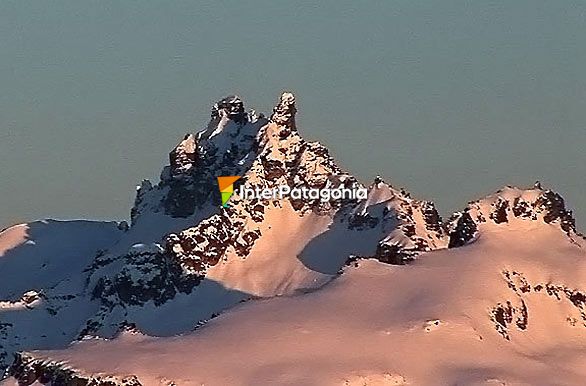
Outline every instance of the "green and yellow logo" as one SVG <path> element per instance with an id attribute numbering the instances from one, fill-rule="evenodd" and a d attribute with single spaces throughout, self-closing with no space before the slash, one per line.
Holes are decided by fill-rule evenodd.
<path id="1" fill-rule="evenodd" d="M 222 207 L 228 208 L 228 202 L 234 192 L 233 184 L 242 177 L 239 176 L 223 176 L 217 177 L 220 193 L 221 193 Z"/>

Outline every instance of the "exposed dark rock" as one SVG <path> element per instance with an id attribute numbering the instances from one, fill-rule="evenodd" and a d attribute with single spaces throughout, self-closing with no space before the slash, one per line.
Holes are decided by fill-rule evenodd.
<path id="1" fill-rule="evenodd" d="M 93 265 L 84 271 L 88 273 L 87 283 L 92 299 L 99 301 L 100 305 L 98 312 L 88 320 L 79 333 L 79 337 L 92 336 L 99 333 L 107 316 L 117 307 L 124 309 L 129 306 L 140 306 L 152 301 L 154 305 L 159 306 L 174 298 L 179 293 L 189 294 L 201 282 L 201 277 L 197 275 L 186 275 L 183 269 L 176 260 L 170 259 L 158 245 L 145 246 L 139 244 L 130 249 L 127 254 L 120 256 L 113 256 L 99 253 Z M 107 269 L 113 264 L 119 267 L 115 270 Z"/>
<path id="2" fill-rule="evenodd" d="M 443 232 L 443 221 L 433 202 L 429 201 L 423 201 L 421 206 L 426 228 L 430 231 L 440 234 Z"/>
<path id="3" fill-rule="evenodd" d="M 521 300 L 521 305 L 517 310 L 518 315 L 516 320 L 515 323 L 518 329 L 522 330 L 526 330 L 527 329 L 528 321 L 528 310 L 524 300 Z"/>
<path id="4" fill-rule="evenodd" d="M 189 293 L 201 280 L 196 276 L 184 276 L 180 266 L 173 260 L 168 259 L 162 252 L 144 251 L 146 252 L 131 252 L 124 257 L 125 263 L 121 270 L 112 277 L 104 276 L 99 279 L 92 292 L 93 299 L 101 299 L 103 303 L 111 307 L 119 303 L 125 305 L 142 305 L 149 301 L 153 301 L 155 305 L 160 305 L 171 299 L 178 293 Z M 111 305 L 112 299 L 116 299 L 116 303 Z"/>
<path id="5" fill-rule="evenodd" d="M 189 229 L 176 234 L 169 234 L 165 240 L 165 248 L 166 254 L 176 261 L 187 271 L 199 275 L 205 275 L 208 268 L 217 264 L 225 253 L 227 248 L 235 243 L 239 235 L 244 229 L 244 221 L 236 216 L 232 217 L 224 213 L 221 213 L 204 220 L 194 229 Z M 250 238 L 252 241 L 257 239 Z M 227 209 L 229 212 L 232 208 Z"/>
<path id="6" fill-rule="evenodd" d="M 507 283 L 508 287 L 517 293 L 529 293 L 531 290 L 531 286 L 523 275 L 515 271 L 503 270 L 503 276 Z"/>
<path id="7" fill-rule="evenodd" d="M 532 217 L 533 213 L 530 204 L 520 198 L 516 198 L 513 203 L 513 205 L 512 210 L 515 217 L 524 218 L 528 218 Z"/>
<path id="8" fill-rule="evenodd" d="M 524 297 L 535 294 L 540 294 L 545 295 L 557 301 L 569 301 L 577 310 L 579 318 L 563 315 L 559 318 L 568 320 L 572 326 L 577 326 L 578 321 L 582 320 L 582 325 L 586 328 L 586 293 L 579 290 L 570 288 L 564 285 L 549 283 L 531 285 L 522 273 L 515 271 L 503 270 L 503 277 L 509 288 L 514 292 L 518 304 L 516 307 L 510 300 L 503 303 L 498 303 L 491 311 L 491 320 L 495 323 L 495 328 L 505 339 L 510 340 L 510 326 L 513 322 L 518 330 L 523 331 L 528 328 L 529 318 L 529 311 Z"/>
<path id="9" fill-rule="evenodd" d="M 493 205 L 493 209 L 490 214 L 490 218 L 497 224 L 504 223 L 508 222 L 507 217 L 507 210 L 509 206 L 509 202 L 503 198 L 499 197 L 497 201 Z"/>
<path id="10" fill-rule="evenodd" d="M 155 186 L 144 182 L 138 190 L 134 206 L 131 211 L 132 224 L 135 225 L 143 212 L 163 213 L 171 217 L 184 218 L 193 216 L 197 210 L 220 202 L 215 177 L 225 175 L 244 175 L 256 157 L 258 146 L 257 137 L 260 130 L 269 120 L 253 112 L 245 112 L 243 103 L 238 97 L 230 96 L 216 103 L 212 109 L 211 120 L 206 130 L 201 131 L 195 136 L 189 133 L 169 154 L 169 165 L 165 167 L 161 173 L 160 182 Z"/>
<path id="11" fill-rule="evenodd" d="M 490 222 L 497 224 L 506 224 L 515 219 L 527 221 L 541 221 L 547 224 L 556 224 L 564 231 L 571 241 L 575 241 L 574 236 L 582 236 L 576 233 L 575 221 L 571 210 L 566 210 L 563 198 L 557 193 L 550 190 L 543 190 L 540 185 L 534 189 L 539 191 L 539 195 L 535 196 L 535 192 L 528 190 L 523 190 L 511 187 L 506 187 L 496 192 L 495 196 L 489 196 L 485 199 L 470 202 L 466 208 L 470 218 L 459 213 L 452 217 L 447 226 L 451 230 L 449 247 L 458 247 L 464 245 L 478 229 L 478 224 Z M 455 230 L 464 231 L 463 235 Z"/>
<path id="12" fill-rule="evenodd" d="M 575 221 L 572 211 L 566 209 L 563 197 L 557 193 L 550 190 L 547 190 L 540 195 L 534 204 L 536 208 L 544 212 L 544 220 L 547 224 L 558 221 L 562 229 L 567 233 L 576 232 Z"/>
<path id="13" fill-rule="evenodd" d="M 473 239 L 477 231 L 477 227 L 476 224 L 468 212 L 466 211 L 456 215 L 455 219 L 451 221 L 454 225 L 452 230 L 449 233 L 449 241 L 448 248 L 454 248 L 463 246 Z"/>
<path id="14" fill-rule="evenodd" d="M 376 253 L 374 257 L 381 262 L 389 264 L 398 265 L 403 265 L 408 263 L 414 260 L 415 256 L 417 255 L 416 251 L 409 251 L 404 248 L 398 244 L 380 243 L 379 242 Z"/>
<path id="15" fill-rule="evenodd" d="M 375 227 L 380 223 L 380 219 L 376 217 L 372 217 L 368 212 L 363 214 L 358 214 L 350 216 L 348 223 L 348 229 L 357 230 L 371 229 Z"/>
<path id="16" fill-rule="evenodd" d="M 386 243 L 378 245 L 377 250 L 375 257 L 378 261 L 388 264 L 397 265 L 403 265 L 414 260 L 409 254 L 405 253 L 403 249 L 397 244 L 389 244 Z"/>
<path id="17" fill-rule="evenodd" d="M 505 304 L 499 303 L 492 309 L 491 314 L 491 318 L 495 324 L 496 329 L 505 339 L 510 340 L 508 329 L 508 325 L 513 322 L 513 316 L 515 309 L 509 300 Z"/>
<path id="18" fill-rule="evenodd" d="M 89 375 L 69 367 L 63 363 L 54 361 L 37 359 L 26 353 L 17 353 L 12 364 L 6 373 L 10 376 L 13 377 L 18 381 L 19 385 L 30 385 L 37 382 L 54 386 L 142 386 L 140 380 L 135 376 L 120 377 L 111 375 Z"/>
<path id="19" fill-rule="evenodd" d="M 216 103 L 212 106 L 211 115 L 212 119 L 220 118 L 223 114 L 231 120 L 238 123 L 242 123 L 247 119 L 243 101 L 237 96 L 232 95 L 224 98 Z"/>

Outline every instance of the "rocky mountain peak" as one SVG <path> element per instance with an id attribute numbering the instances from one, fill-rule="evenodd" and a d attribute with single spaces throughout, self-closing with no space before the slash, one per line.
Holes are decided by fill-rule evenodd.
<path id="1" fill-rule="evenodd" d="M 101 231 L 93 230 L 83 237 L 78 233 L 82 224 L 58 233 L 53 249 L 42 248 L 44 236 L 22 235 L 22 246 L 16 247 L 16 255 L 1 261 L 2 282 L 13 276 L 17 285 L 7 286 L 0 302 L 10 319 L 0 321 L 0 372 L 16 351 L 45 347 L 48 338 L 60 345 L 68 345 L 71 341 L 115 336 L 122 329 L 137 334 L 174 336 L 197 328 L 223 310 L 252 297 L 281 295 L 316 289 L 336 277 L 346 262 L 368 257 L 389 264 L 407 264 L 428 251 L 465 246 L 484 231 L 521 230 L 531 232 L 535 224 L 557 228 L 572 241 L 577 237 L 574 217 L 560 194 L 536 184 L 530 190 L 506 187 L 482 199 L 471 202 L 445 224 L 433 202 L 414 198 L 403 188 L 395 188 L 378 175 L 368 187 L 338 165 L 326 146 L 305 140 L 296 125 L 296 102 L 293 93 L 285 92 L 280 96 L 270 120 L 246 108 L 238 96 L 226 97 L 214 104 L 208 125 L 196 134 L 188 133 L 169 154 L 169 164 L 164 167 L 156 185 L 146 179 L 138 186 L 130 230 L 113 223 Z M 84 375 L 57 362 L 38 361 L 35 356 L 24 352 L 16 355 L 9 373 L 28 385 L 38 379 L 57 384 L 139 384 L 135 378 L 124 380 Z M 329 190 L 336 187 L 365 192 L 365 197 L 323 199 L 319 197 L 247 197 L 236 190 L 227 207 L 220 206 L 217 176 L 240 176 L 235 186 L 250 189 L 298 189 Z M 523 316 L 518 329 L 527 327 L 527 307 L 501 303 L 491 312 L 499 333 L 508 338 L 513 313 Z M 546 292 L 560 300 L 563 295 L 583 312 L 586 296 L 569 286 L 555 287 L 543 281 L 533 286 L 535 292 Z M 21 339 L 31 320 L 48 327 L 39 334 Z M 57 266 L 40 286 L 37 274 L 54 261 Z M 35 274 L 25 286 L 21 285 L 21 272 Z M 13 269 L 21 261 L 36 263 Z M 75 252 L 61 260 L 68 247 Z M 53 272 L 64 275 L 55 280 Z"/>
<path id="2" fill-rule="evenodd" d="M 471 203 L 444 224 L 433 202 L 414 199 L 405 189 L 394 189 L 378 175 L 367 189 L 369 197 L 359 200 L 331 200 L 286 198 L 279 200 L 240 197 L 237 192 L 231 198 L 229 208 L 218 208 L 216 176 L 235 175 L 242 177 L 237 184 L 250 189 L 274 189 L 284 185 L 291 189 L 331 187 L 365 188 L 357 179 L 339 167 L 327 148 L 320 143 L 304 141 L 295 124 L 297 110 L 293 93 L 286 92 L 280 95 L 270 120 L 253 112 L 245 113 L 244 104 L 238 97 L 226 97 L 212 107 L 212 118 L 207 128 L 195 135 L 187 135 L 170 154 L 170 165 L 164 169 L 160 182 L 156 187 L 144 182 L 137 196 L 137 202 L 162 202 L 165 214 L 174 217 L 190 217 L 191 224 L 166 233 L 160 241 L 163 252 L 151 259 L 170 262 L 188 276 L 193 276 L 191 284 L 206 278 L 210 270 L 222 270 L 218 266 L 246 259 L 254 254 L 254 247 L 278 227 L 271 218 L 287 216 L 287 223 L 313 218 L 312 222 L 333 222 L 339 235 L 349 238 L 356 232 L 373 235 L 370 254 L 362 254 L 390 264 L 405 264 L 427 251 L 449 247 L 459 247 L 471 242 L 487 223 L 502 227 L 514 220 L 537 220 L 547 224 L 557 224 L 569 235 L 576 231 L 573 218 L 558 193 L 542 189 L 539 183 L 532 189 L 505 188 L 486 198 Z M 172 275 L 167 281 L 175 284 L 181 278 Z M 283 227 L 283 239 L 294 237 Z M 294 241 L 302 245 L 311 239 Z M 345 253 L 352 254 L 352 248 L 347 248 Z"/>
<path id="3" fill-rule="evenodd" d="M 295 125 L 296 108 L 294 95 L 288 91 L 280 96 L 270 120 L 258 131 L 256 152 L 251 153 L 250 165 L 241 175 L 240 185 L 249 189 L 275 189 L 286 186 L 292 190 L 305 188 L 318 189 L 341 187 L 348 189 L 367 189 L 368 193 L 368 199 L 336 199 L 328 200 L 287 197 L 277 201 L 269 199 L 247 199 L 234 194 L 230 201 L 230 207 L 202 220 L 195 226 L 167 235 L 165 239 L 165 250 L 169 258 L 179 262 L 189 274 L 204 277 L 214 267 L 236 259 L 246 259 L 252 252 L 254 246 L 264 238 L 267 231 L 275 226 L 267 217 L 269 212 L 291 216 L 290 221 L 316 216 L 314 221 L 323 222 L 326 218 L 336 222 L 337 232 L 351 234 L 363 232 L 374 234 L 372 244 L 363 250 L 370 250 L 375 254 L 377 242 L 382 241 L 377 250 L 386 252 L 378 253 L 376 257 L 385 262 L 401 264 L 413 259 L 420 253 L 442 247 L 446 244 L 440 217 L 432 202 L 413 200 L 406 191 L 398 191 L 385 184 L 381 178 L 376 179 L 372 187 L 366 188 L 354 177 L 340 168 L 326 147 L 319 143 L 305 141 Z M 215 141 L 213 135 L 200 137 Z M 215 153 L 203 151 L 209 156 Z M 294 213 L 288 213 L 289 207 Z M 348 248 L 349 255 L 353 248 Z"/>
<path id="4" fill-rule="evenodd" d="M 246 112 L 243 101 L 238 96 L 229 96 L 215 103 L 212 108 L 211 118 L 206 128 L 195 134 L 187 134 L 169 154 L 169 164 L 163 168 L 159 183 L 153 186 L 150 182 L 144 183 L 138 188 L 134 207 L 131 212 L 132 223 L 136 224 L 144 215 L 160 214 L 176 218 L 186 218 L 194 215 L 198 209 L 203 210 L 217 200 L 216 177 L 224 175 L 244 175 L 256 157 L 259 144 L 259 131 L 269 122 L 264 116 L 253 111 Z"/>
<path id="5" fill-rule="evenodd" d="M 274 107 L 272 116 L 271 117 L 271 121 L 280 126 L 289 130 L 296 130 L 295 117 L 297 111 L 296 106 L 296 102 L 294 94 L 290 92 L 283 92 L 280 97 L 278 104 Z"/>
<path id="6" fill-rule="evenodd" d="M 224 98 L 214 104 L 211 110 L 211 118 L 216 119 L 226 117 L 231 120 L 236 122 L 241 123 L 245 121 L 247 117 L 243 102 L 238 96 L 232 95 Z"/>
<path id="7" fill-rule="evenodd" d="M 572 211 L 567 209 L 563 197 L 557 192 L 542 188 L 541 183 L 537 182 L 532 188 L 524 189 L 508 186 L 482 199 L 470 202 L 463 212 L 456 213 L 448 223 L 450 238 L 449 247 L 459 247 L 473 240 L 477 232 L 482 232 L 482 228 L 489 226 L 498 226 L 502 227 L 514 224 L 521 226 L 525 223 L 530 222 L 556 226 L 571 239 L 577 237 L 575 221 Z"/>
<path id="8" fill-rule="evenodd" d="M 322 144 L 306 142 L 299 134 L 295 126 L 295 98 L 292 93 L 282 93 L 270 121 L 259 130 L 257 137 L 257 147 L 249 160 L 251 165 L 240 174 L 242 178 L 241 183 L 250 189 L 275 189 L 286 185 L 292 189 L 301 187 L 314 188 L 323 188 L 329 186 L 361 186 L 353 177 L 344 172 L 338 167 L 326 148 Z M 180 232 L 169 234 L 165 239 L 165 248 L 168 254 L 181 263 L 187 271 L 199 275 L 205 275 L 208 269 L 226 258 L 227 254 L 233 253 L 236 257 L 245 258 L 262 234 L 262 229 L 272 226 L 265 221 L 266 210 L 270 208 L 278 210 L 288 204 L 300 217 L 310 212 L 320 215 L 332 215 L 341 207 L 346 204 L 341 200 L 324 203 L 318 199 L 309 200 L 290 198 L 286 198 L 278 202 L 268 199 L 244 199 L 236 194 L 231 199 L 229 208 L 201 221 L 198 225 Z"/>
<path id="9" fill-rule="evenodd" d="M 374 186 L 378 187 L 380 184 L 384 183 L 384 181 L 382 177 L 378 175 L 374 178 L 373 182 Z"/>

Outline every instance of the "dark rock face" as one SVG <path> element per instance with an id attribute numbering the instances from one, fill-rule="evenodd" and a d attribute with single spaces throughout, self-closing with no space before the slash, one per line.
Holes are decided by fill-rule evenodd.
<path id="1" fill-rule="evenodd" d="M 220 118 L 223 114 L 231 120 L 238 123 L 244 123 L 247 119 L 243 101 L 237 96 L 232 95 L 224 98 L 216 103 L 212 106 L 211 115 L 212 119 Z"/>
<path id="2" fill-rule="evenodd" d="M 437 234 L 443 234 L 443 221 L 436 208 L 434 203 L 430 201 L 424 201 L 422 205 L 422 211 L 426 227 L 429 231 L 434 232 Z"/>
<path id="3" fill-rule="evenodd" d="M 508 301 L 504 304 L 498 303 L 491 312 L 491 318 L 495 324 L 495 328 L 505 339 L 510 340 L 510 338 L 507 330 L 507 326 L 513 322 L 513 315 L 516 309 L 512 306 L 510 301 Z"/>
<path id="4" fill-rule="evenodd" d="M 543 218 L 546 223 L 559 222 L 562 229 L 567 233 L 576 232 L 575 222 L 572 211 L 566 209 L 564 199 L 558 193 L 548 190 L 541 194 L 534 204 L 534 207 L 544 212 L 544 216 Z"/>
<path id="5" fill-rule="evenodd" d="M 192 216 L 200 209 L 221 202 L 217 190 L 216 177 L 224 175 L 244 175 L 255 158 L 258 147 L 258 135 L 260 130 L 268 121 L 264 116 L 245 111 L 243 102 L 237 96 L 230 96 L 216 103 L 212 108 L 211 119 L 207 129 L 195 135 L 189 134 L 169 153 L 169 165 L 165 167 L 161 173 L 160 181 L 156 186 L 145 182 L 138 188 L 135 204 L 131 211 L 132 224 L 136 224 L 142 213 L 160 213 L 176 218 L 186 218 Z"/>
<path id="6" fill-rule="evenodd" d="M 204 276 L 208 268 L 219 263 L 229 246 L 233 245 L 239 235 L 243 231 L 244 225 L 244 221 L 237 217 L 232 218 L 231 216 L 222 213 L 204 220 L 194 229 L 188 229 L 177 234 L 173 233 L 168 235 L 165 240 L 165 248 L 167 256 L 176 261 L 187 271 L 195 274 L 199 276 Z"/>
<path id="7" fill-rule="evenodd" d="M 384 263 L 401 265 L 406 264 L 414 260 L 420 254 L 431 250 L 444 247 L 443 242 L 445 235 L 443 231 L 442 221 L 433 203 L 428 201 L 419 201 L 411 200 L 408 193 L 401 192 L 407 200 L 398 206 L 395 213 L 396 219 L 399 223 L 397 230 L 401 232 L 404 236 L 408 238 L 408 242 L 404 242 L 388 240 L 382 240 L 377 246 L 377 251 L 374 257 Z M 423 218 L 423 224 L 425 229 L 425 233 L 418 233 L 418 220 L 415 219 L 415 211 Z"/>
<path id="8" fill-rule="evenodd" d="M 88 375 L 67 367 L 65 364 L 52 361 L 36 359 L 26 353 L 16 353 L 14 362 L 8 370 L 8 375 L 14 377 L 19 383 L 19 385 L 30 385 L 37 382 L 54 386 L 142 386 L 142 384 L 136 376 L 120 377 L 105 375 Z"/>
<path id="9" fill-rule="evenodd" d="M 513 205 L 512 210 L 515 217 L 524 218 L 531 218 L 533 214 L 532 211 L 531 207 L 529 203 L 519 198 L 516 198 L 513 203 Z"/>
<path id="10" fill-rule="evenodd" d="M 160 246 L 154 244 L 150 246 L 133 247 L 127 254 L 120 256 L 115 256 L 108 254 L 99 254 L 92 265 L 86 269 L 87 276 L 86 283 L 92 299 L 98 301 L 100 305 L 97 313 L 87 320 L 79 335 L 80 339 L 86 336 L 92 336 L 99 335 L 106 319 L 116 309 L 124 309 L 134 306 L 142 306 L 151 301 L 155 306 L 159 306 L 173 299 L 178 294 L 190 294 L 197 286 L 202 278 L 196 275 L 185 275 L 182 268 L 177 261 L 169 259 Z"/>
<path id="11" fill-rule="evenodd" d="M 507 222 L 507 210 L 509 206 L 509 202 L 501 198 L 499 198 L 493 205 L 493 209 L 489 216 L 496 224 L 505 223 Z"/>
<path id="12" fill-rule="evenodd" d="M 455 225 L 449 233 L 449 241 L 448 248 L 454 248 L 463 246 L 473 239 L 478 229 L 475 222 L 467 211 L 455 216 L 457 217 L 452 221 Z"/>
<path id="13" fill-rule="evenodd" d="M 376 253 L 374 257 L 376 259 L 383 263 L 395 265 L 403 265 L 408 263 L 414 260 L 417 255 L 424 251 L 413 250 L 409 250 L 395 243 L 390 244 L 388 243 L 379 243 Z"/>
<path id="14" fill-rule="evenodd" d="M 356 230 L 360 230 L 371 229 L 375 227 L 379 224 L 381 220 L 379 218 L 371 216 L 368 212 L 364 214 L 358 214 L 350 216 L 348 222 L 348 229 Z"/>
<path id="15" fill-rule="evenodd" d="M 436 249 L 446 248 L 447 238 L 443 227 L 442 220 L 433 203 L 429 201 L 419 201 L 411 198 L 410 194 L 403 189 L 399 191 L 394 190 L 388 200 L 383 200 L 382 212 L 378 207 L 382 204 L 373 204 L 371 211 L 362 212 L 352 215 L 349 219 L 349 228 L 362 230 L 382 227 L 388 234 L 385 238 L 378 242 L 375 254 L 369 257 L 387 264 L 400 265 L 407 264 L 417 258 L 421 254 Z M 380 197 L 381 189 L 391 189 L 380 177 L 376 177 L 373 183 L 369 188 L 371 192 Z"/>
<path id="16" fill-rule="evenodd" d="M 500 335 L 507 340 L 510 340 L 509 330 L 509 326 L 514 324 L 518 329 L 522 331 L 527 329 L 528 317 L 527 307 L 524 301 L 521 298 L 519 307 L 513 306 L 511 302 L 507 300 L 504 304 L 498 303 L 491 311 L 491 319 L 495 325 L 495 328 Z"/>
<path id="17" fill-rule="evenodd" d="M 124 266 L 112 277 L 104 276 L 99 279 L 92 292 L 92 297 L 100 300 L 111 308 L 118 304 L 129 305 L 142 305 L 149 301 L 153 301 L 155 305 L 160 305 L 171 299 L 178 293 L 189 293 L 200 281 L 195 277 L 185 277 L 182 273 L 181 267 L 174 261 L 170 260 L 161 252 L 132 252 L 124 256 Z"/>

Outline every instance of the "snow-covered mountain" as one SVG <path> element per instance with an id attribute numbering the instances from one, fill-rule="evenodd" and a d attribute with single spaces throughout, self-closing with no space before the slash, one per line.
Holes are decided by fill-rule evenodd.
<path id="1" fill-rule="evenodd" d="M 432 202 L 413 199 L 407 191 L 395 188 L 378 178 L 367 186 L 339 167 L 324 145 L 304 140 L 297 125 L 295 95 L 283 92 L 270 118 L 245 109 L 243 102 L 233 95 L 213 105 L 210 122 L 203 131 L 185 136 L 173 150 L 157 184 L 145 180 L 139 185 L 130 223 L 70 222 L 45 221 L 15 226 L 0 233 L 0 364 L 10 376 L 4 383 L 148 385 L 251 384 L 478 384 L 495 380 L 512 383 L 547 384 L 555 372 L 571 363 L 569 356 L 586 359 L 581 352 L 586 317 L 582 262 L 585 244 L 560 194 L 536 186 L 527 190 L 508 187 L 469 205 L 444 224 Z M 237 184 L 250 189 L 288 187 L 368 189 L 366 199 L 309 200 L 232 197 L 228 208 L 221 207 L 216 176 L 241 176 Z M 553 384 L 571 384 L 584 373 L 575 371 Z M 533 359 L 527 372 L 514 368 L 522 356 Z M 559 347 L 569 350 L 557 356 L 550 353 L 559 330 Z"/>

